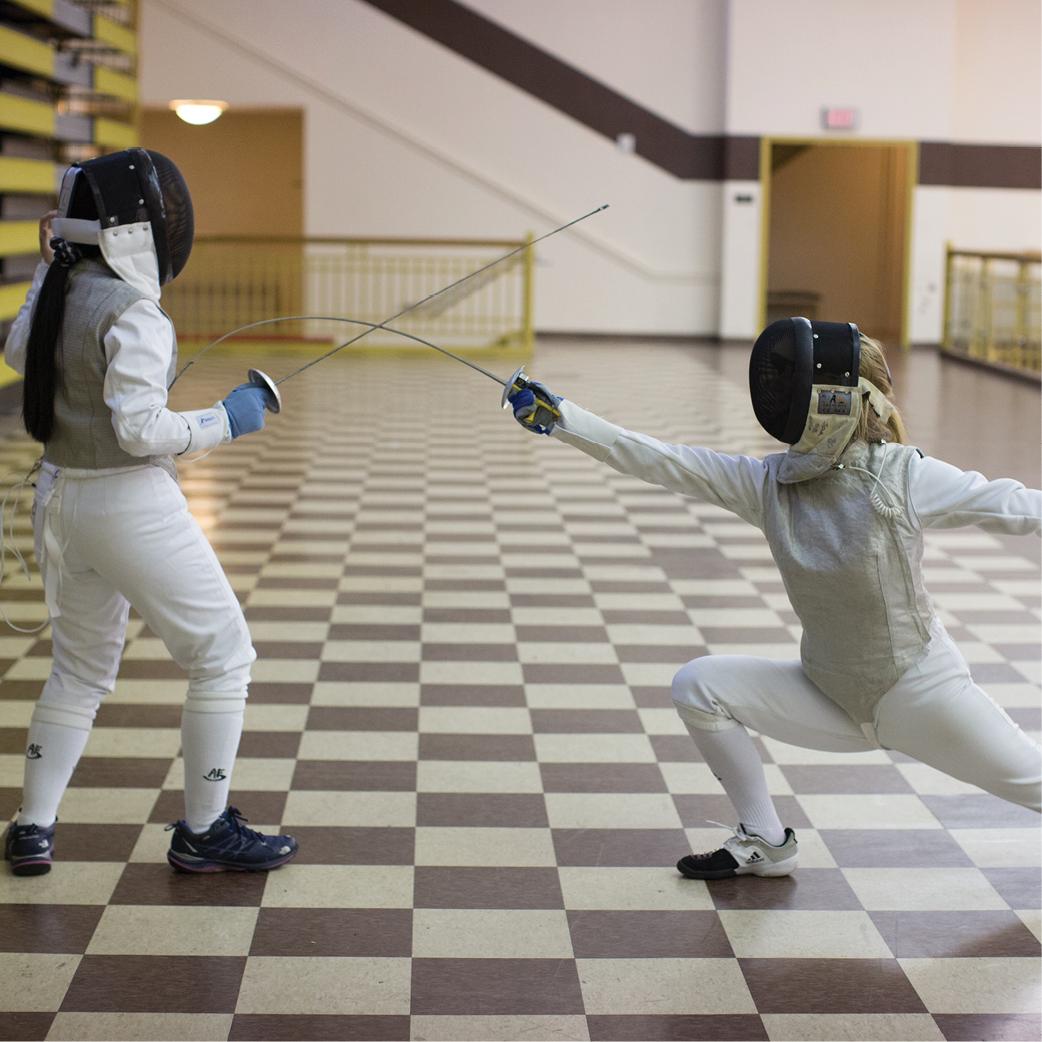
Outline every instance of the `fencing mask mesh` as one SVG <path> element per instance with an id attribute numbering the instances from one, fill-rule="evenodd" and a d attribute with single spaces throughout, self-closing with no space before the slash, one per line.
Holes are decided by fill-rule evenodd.
<path id="1" fill-rule="evenodd" d="M 188 186 L 183 176 L 172 160 L 158 152 L 150 150 L 144 150 L 150 159 L 146 174 L 152 186 L 149 194 L 158 201 L 162 213 L 161 230 L 156 229 L 156 221 L 153 215 L 153 233 L 160 261 L 160 269 L 164 283 L 173 279 L 182 271 L 190 255 L 194 238 L 194 212 Z"/>

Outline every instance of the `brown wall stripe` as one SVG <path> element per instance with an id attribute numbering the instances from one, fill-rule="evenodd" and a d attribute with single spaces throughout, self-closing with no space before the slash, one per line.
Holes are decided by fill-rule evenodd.
<path id="1" fill-rule="evenodd" d="M 621 132 L 635 135 L 637 154 L 677 178 L 705 180 L 759 180 L 759 137 L 753 136 L 699 135 L 689 133 L 455 0 L 422 3 L 415 0 L 367 0 L 371 5 L 613 141 Z M 1007 146 L 924 142 L 920 143 L 919 183 L 926 185 L 1039 189 L 1042 185 L 1042 149 L 1036 146 Z"/>

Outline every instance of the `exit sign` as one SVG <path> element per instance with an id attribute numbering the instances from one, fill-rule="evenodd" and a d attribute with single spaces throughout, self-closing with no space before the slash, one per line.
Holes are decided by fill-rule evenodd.
<path id="1" fill-rule="evenodd" d="M 822 127 L 827 130 L 856 130 L 859 123 L 859 112 L 857 108 L 849 107 L 823 107 L 821 111 Z"/>

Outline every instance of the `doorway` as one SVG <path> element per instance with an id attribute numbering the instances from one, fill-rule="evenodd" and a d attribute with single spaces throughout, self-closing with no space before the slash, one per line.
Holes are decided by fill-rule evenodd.
<path id="1" fill-rule="evenodd" d="M 762 285 L 763 324 L 793 314 L 815 319 L 854 322 L 866 333 L 891 344 L 906 344 L 912 193 L 916 179 L 916 145 L 912 142 L 838 142 L 815 139 L 769 139 L 764 139 L 761 157 L 761 180 L 764 186 L 764 237 Z"/>

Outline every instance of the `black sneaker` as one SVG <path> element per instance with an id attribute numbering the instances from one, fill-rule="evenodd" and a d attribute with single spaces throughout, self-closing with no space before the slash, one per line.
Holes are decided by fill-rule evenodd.
<path id="1" fill-rule="evenodd" d="M 677 863 L 677 870 L 688 879 L 720 879 L 743 875 L 753 875 L 774 877 L 790 875 L 798 864 L 798 846 L 793 829 L 786 829 L 784 842 L 775 846 L 755 834 L 748 833 L 740 823 L 733 831 L 733 835 L 718 849 L 708 853 L 687 855 Z"/>
<path id="2" fill-rule="evenodd" d="M 266 871 L 283 865 L 297 855 L 298 842 L 290 835 L 267 836 L 248 828 L 243 824 L 246 820 L 236 807 L 229 807 L 204 833 L 196 834 L 189 829 L 185 821 L 181 820 L 167 827 L 173 834 L 167 857 L 169 864 L 179 871 L 201 873 L 228 871 Z"/>
<path id="3" fill-rule="evenodd" d="M 12 821 L 4 835 L 4 858 L 11 863 L 11 870 L 14 875 L 23 876 L 41 875 L 49 872 L 52 864 L 53 844 L 56 823 L 48 827 L 42 827 L 35 824 L 21 826 Z"/>

